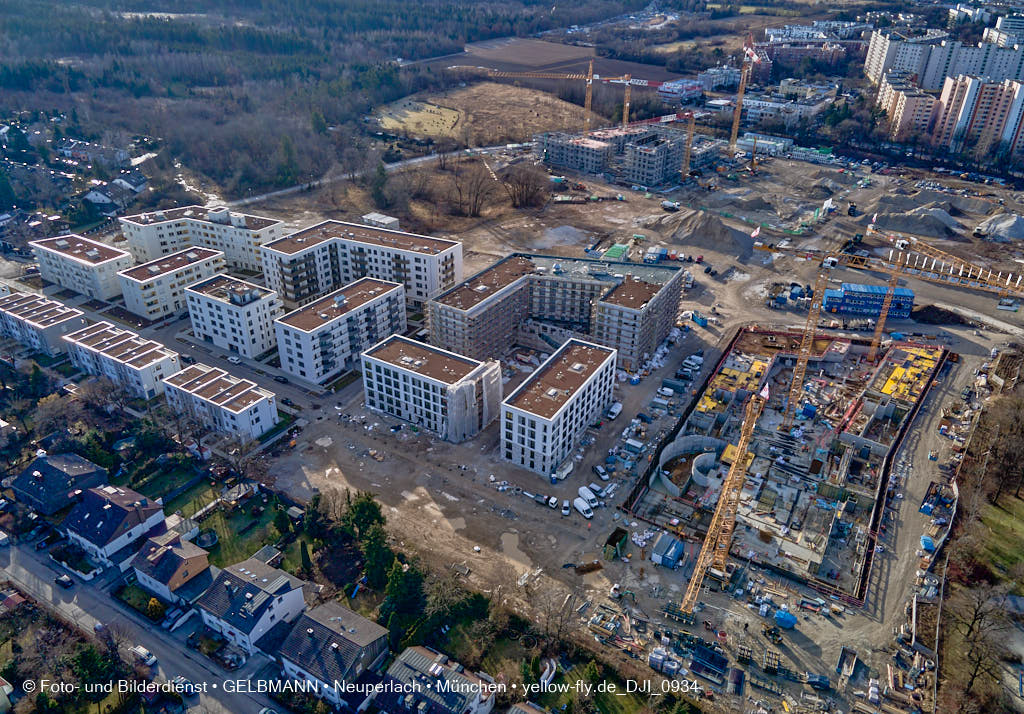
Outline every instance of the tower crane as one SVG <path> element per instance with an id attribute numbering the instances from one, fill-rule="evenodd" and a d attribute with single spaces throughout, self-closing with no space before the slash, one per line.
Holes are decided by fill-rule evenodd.
<path id="1" fill-rule="evenodd" d="M 802 394 L 803 384 L 823 301 L 823 296 L 829 270 L 839 266 L 881 272 L 889 276 L 887 288 L 868 353 L 869 361 L 875 362 L 899 277 L 903 276 L 955 288 L 970 289 L 995 293 L 1001 296 L 1024 297 L 1024 274 L 996 272 L 976 265 L 932 246 L 916 237 L 887 236 L 892 246 L 885 257 L 837 253 L 755 243 L 754 249 L 802 256 L 809 260 L 819 260 L 820 267 L 797 358 L 783 422 L 783 429 L 791 426 L 797 402 Z"/>
<path id="2" fill-rule="evenodd" d="M 725 570 L 731 545 L 736 513 L 747 470 L 747 453 L 757 421 L 768 398 L 767 383 L 762 391 L 749 397 L 747 403 L 734 459 L 723 482 L 721 494 L 680 607 L 683 617 L 692 618 L 703 581 L 709 569 Z"/>
<path id="3" fill-rule="evenodd" d="M 742 62 L 736 102 L 730 136 L 729 147 L 730 156 L 735 156 L 738 134 L 742 112 L 743 99 L 747 83 L 752 72 L 753 65 L 761 61 L 753 48 L 753 40 L 752 35 L 748 34 L 748 38 L 744 46 L 744 58 Z"/>

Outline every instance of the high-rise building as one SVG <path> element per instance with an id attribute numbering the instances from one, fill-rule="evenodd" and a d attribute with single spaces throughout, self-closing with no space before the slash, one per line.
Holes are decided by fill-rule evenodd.
<path id="1" fill-rule="evenodd" d="M 188 286 L 185 291 L 190 318 L 195 337 L 214 344 L 221 348 L 251 359 L 258 357 L 277 346 L 273 321 L 284 312 L 280 301 L 274 291 L 227 275 L 217 275 Z"/>
<path id="2" fill-rule="evenodd" d="M 931 138 L 933 145 L 943 147 L 952 152 L 967 150 L 979 156 L 1001 153 L 1013 156 L 1024 156 L 1024 138 L 1021 133 L 1024 120 L 1024 82 L 1009 80 L 997 81 L 987 78 L 961 75 L 947 78 L 933 112 Z"/>

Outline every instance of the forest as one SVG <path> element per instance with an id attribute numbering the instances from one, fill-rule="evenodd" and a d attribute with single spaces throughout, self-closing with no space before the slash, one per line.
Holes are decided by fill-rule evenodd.
<path id="1" fill-rule="evenodd" d="M 548 29 L 586 23 L 643 7 L 642 0 L 568 0 L 555 5 L 537 0 L 517 0 L 502 3 L 465 0 L 306 0 L 223 1 L 197 0 L 84 0 L 72 3 L 61 0 L 0 0 L 0 106 L 5 111 L 62 112 L 69 116 L 62 133 L 78 138 L 123 143 L 128 136 L 145 135 L 158 138 L 172 158 L 219 184 L 228 196 L 309 180 L 321 175 L 340 160 L 349 165 L 365 152 L 366 135 L 358 125 L 375 106 L 420 90 L 442 88 L 452 81 L 441 72 L 417 65 L 400 66 L 398 60 L 411 61 L 460 51 L 466 43 L 510 35 L 528 35 Z"/>

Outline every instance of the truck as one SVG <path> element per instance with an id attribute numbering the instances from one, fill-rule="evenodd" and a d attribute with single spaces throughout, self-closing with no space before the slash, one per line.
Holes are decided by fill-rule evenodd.
<path id="1" fill-rule="evenodd" d="M 140 645 L 136 645 L 130 649 L 130 653 L 140 662 L 145 665 L 151 667 L 157 664 L 157 658 L 146 648 Z"/>
<path id="2" fill-rule="evenodd" d="M 675 212 L 679 210 L 681 206 L 680 202 L 674 201 L 665 200 L 661 202 L 661 208 L 666 211 L 671 212 Z"/>

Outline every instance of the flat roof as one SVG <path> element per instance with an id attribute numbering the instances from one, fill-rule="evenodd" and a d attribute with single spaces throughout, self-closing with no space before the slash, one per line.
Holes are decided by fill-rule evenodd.
<path id="1" fill-rule="evenodd" d="M 81 318 L 85 315 L 81 311 L 69 307 L 58 301 L 52 300 L 36 294 L 18 292 L 14 292 L 7 295 L 0 296 L 0 310 L 32 325 L 43 328 L 49 327 L 71 319 Z"/>
<path id="2" fill-rule="evenodd" d="M 253 382 L 235 377 L 222 369 L 200 363 L 196 363 L 175 374 L 163 379 L 164 383 L 178 388 L 216 406 L 224 408 L 235 413 L 239 413 L 263 399 L 274 397 L 273 393 L 262 389 Z"/>
<path id="3" fill-rule="evenodd" d="M 264 245 L 263 248 L 291 255 L 333 239 L 344 239 L 389 248 L 417 252 L 428 255 L 436 255 L 458 245 L 457 241 L 431 237 L 399 231 L 333 220 L 328 220 L 293 233 Z"/>
<path id="4" fill-rule="evenodd" d="M 601 301 L 620 306 L 635 309 L 640 309 L 657 295 L 663 286 L 634 278 L 628 275 L 623 281 L 603 297 Z"/>
<path id="5" fill-rule="evenodd" d="M 131 258 L 131 253 L 96 241 L 88 239 L 76 234 L 68 234 L 61 236 L 28 242 L 32 246 L 50 252 L 59 254 L 84 263 L 95 265 L 123 257 Z"/>
<path id="6" fill-rule="evenodd" d="M 403 285 L 368 277 L 360 279 L 341 288 L 320 299 L 280 317 L 275 321 L 306 332 L 311 332 L 360 307 L 395 290 L 403 290 Z"/>
<path id="7" fill-rule="evenodd" d="M 607 300 L 614 292 L 614 287 L 631 276 L 637 281 L 651 284 L 657 288 L 653 295 L 683 269 L 678 266 L 667 266 L 608 260 L 563 257 L 538 254 L 514 253 L 473 275 L 435 298 L 438 303 L 464 311 L 469 310 L 489 299 L 524 276 L 533 275 L 557 279 L 588 279 L 609 282 L 609 292 L 601 300 Z M 612 298 L 611 302 L 618 305 L 617 298 Z"/>
<path id="8" fill-rule="evenodd" d="M 503 401 L 507 405 L 545 419 L 550 419 L 564 406 L 609 357 L 614 358 L 614 349 L 575 339 L 571 339 L 550 356 L 523 384 Z"/>
<path id="9" fill-rule="evenodd" d="M 401 369 L 450 385 L 456 384 L 477 369 L 482 363 L 467 357 L 395 334 L 363 352 L 365 356 L 387 363 Z"/>
<path id="10" fill-rule="evenodd" d="M 238 305 L 264 298 L 275 293 L 267 288 L 227 275 L 216 275 L 188 286 L 187 290 L 196 292 L 221 302 Z M 245 301 L 246 296 L 255 296 L 249 299 Z M 232 296 L 236 297 L 232 301 Z"/>
<path id="11" fill-rule="evenodd" d="M 215 207 L 209 208 L 196 205 L 187 206 L 126 216 L 122 217 L 121 221 L 144 225 L 149 225 L 165 222 L 179 221 L 186 219 L 218 225 L 234 225 L 230 217 L 240 217 L 245 225 L 234 227 L 240 227 L 252 230 L 258 230 L 284 222 L 277 219 L 231 212 L 225 207 Z"/>
<path id="12" fill-rule="evenodd" d="M 136 333 L 104 321 L 96 323 L 62 337 L 66 341 L 136 369 L 141 369 L 164 359 L 176 357 L 177 353 L 167 348 L 163 344 L 143 338 Z"/>
<path id="13" fill-rule="evenodd" d="M 147 282 L 151 280 L 201 262 L 217 256 L 224 257 L 222 251 L 199 247 L 190 247 L 120 272 L 117 274 L 139 282 Z"/>

